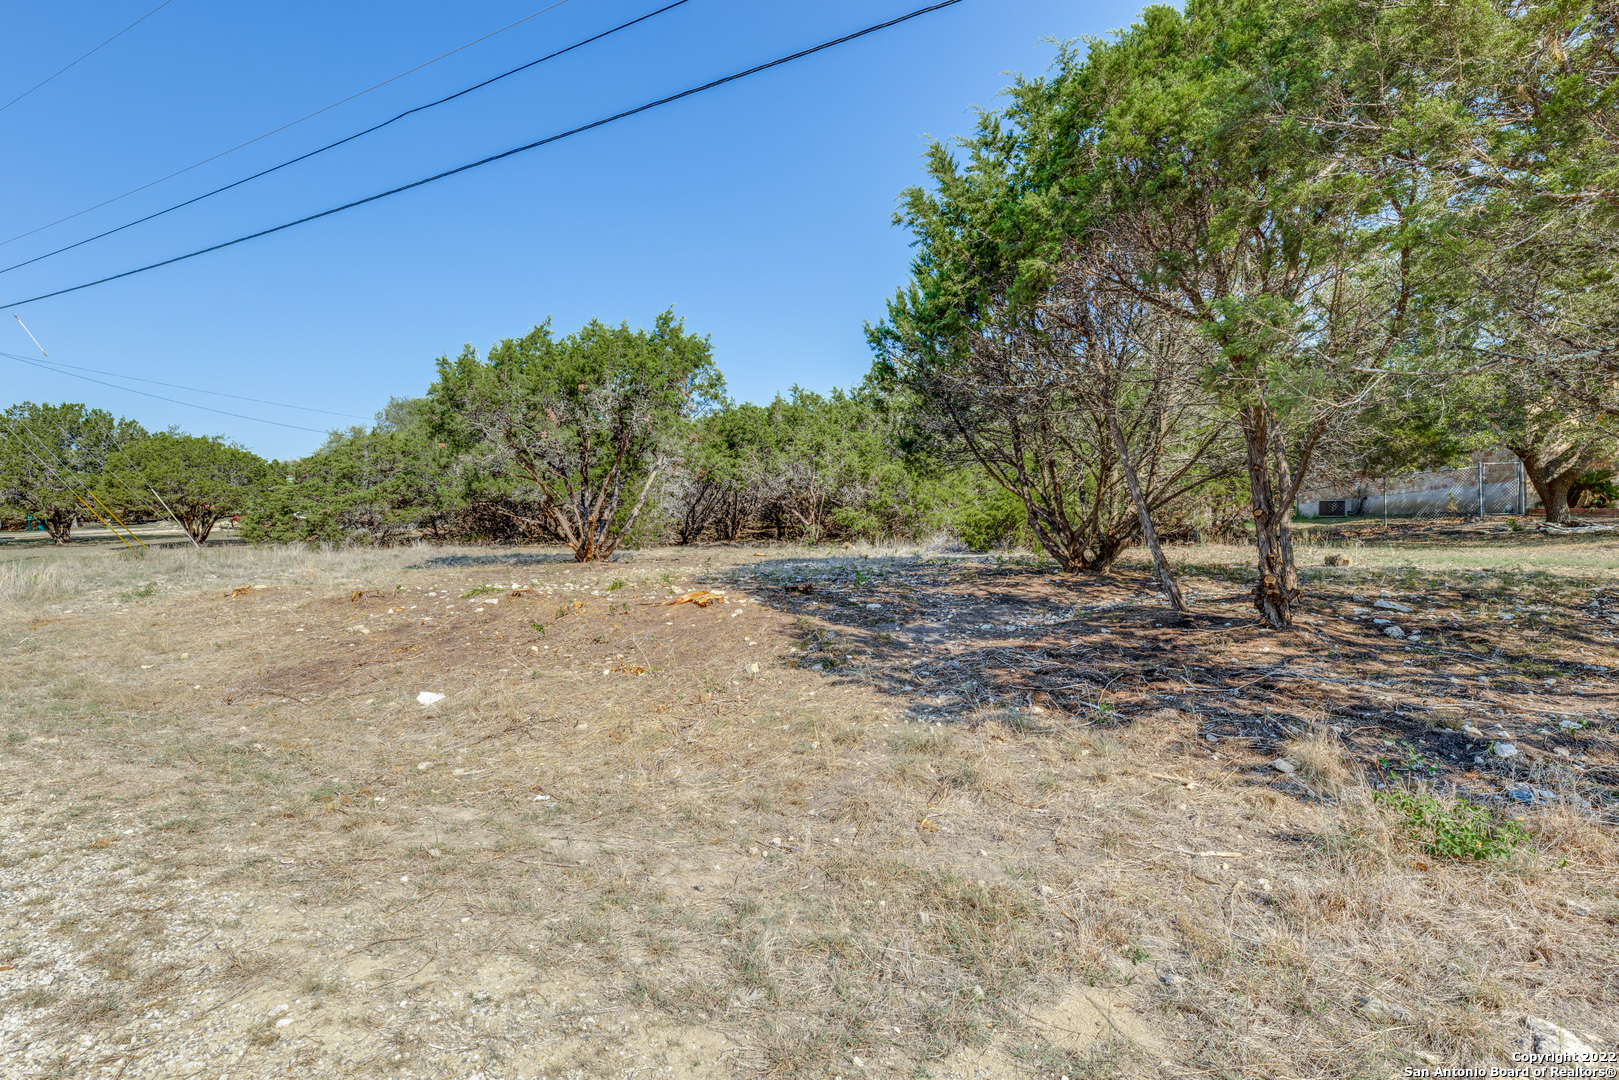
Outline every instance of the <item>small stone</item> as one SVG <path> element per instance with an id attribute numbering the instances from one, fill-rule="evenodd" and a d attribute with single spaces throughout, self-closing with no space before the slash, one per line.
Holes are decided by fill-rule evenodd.
<path id="1" fill-rule="evenodd" d="M 988 851 L 984 849 L 978 849 L 978 857 L 988 857 L 989 855 Z"/>
<path id="2" fill-rule="evenodd" d="M 1042 896 L 1049 897 L 1056 895 L 1056 890 L 1051 886 L 1043 884 L 1039 886 L 1039 891 Z"/>
<path id="3" fill-rule="evenodd" d="M 1392 639 L 1405 639 L 1407 635 L 1405 631 L 1400 627 L 1396 625 L 1390 625 L 1383 630 L 1383 634 Z"/>
<path id="4" fill-rule="evenodd" d="M 587 722 L 581 722 L 575 725 L 575 730 L 582 731 L 587 730 L 589 726 Z"/>
<path id="5" fill-rule="evenodd" d="M 1466 724 L 1461 729 L 1462 733 L 1476 740 L 1484 740 L 1486 737 L 1482 731 L 1475 726 L 1470 724 Z"/>
<path id="6" fill-rule="evenodd" d="M 1379 609 L 1403 613 L 1410 613 L 1414 610 L 1410 607 L 1396 602 L 1384 599 L 1380 599 L 1373 602 L 1372 606 Z"/>
<path id="7" fill-rule="evenodd" d="M 1557 747 L 1555 750 L 1556 755 L 1567 758 L 1571 756 L 1570 752 L 1565 747 Z"/>
<path id="8" fill-rule="evenodd" d="M 1595 1054 L 1594 1050 L 1571 1032 L 1549 1021 L 1526 1015 L 1524 1022 L 1529 1034 L 1532 1052 L 1539 1054 Z"/>
<path id="9" fill-rule="evenodd" d="M 1518 754 L 1519 752 L 1515 745 L 1509 742 L 1498 742 L 1492 744 L 1492 753 L 1496 756 L 1502 758 L 1509 758 Z"/>
<path id="10" fill-rule="evenodd" d="M 417 769 L 420 771 L 426 771 L 432 767 L 433 763 L 428 761 L 418 762 Z"/>
<path id="11" fill-rule="evenodd" d="M 445 699 L 446 694 L 424 691 L 417 695 L 416 701 L 423 706 L 430 706 Z"/>
<path id="12" fill-rule="evenodd" d="M 1179 986 L 1185 984 L 1187 981 L 1186 977 L 1176 972 L 1167 970 L 1159 972 L 1158 977 L 1161 982 L 1168 986 Z"/>
<path id="13" fill-rule="evenodd" d="M 1295 764 L 1284 758 L 1273 761 L 1272 765 L 1275 770 L 1284 774 L 1291 774 L 1295 772 Z"/>
<path id="14" fill-rule="evenodd" d="M 1567 719 L 1559 721 L 1559 727 L 1565 730 L 1572 730 L 1577 729 L 1583 726 L 1580 722 Z"/>
<path id="15" fill-rule="evenodd" d="M 1359 999 L 1356 1010 L 1366 1019 L 1379 1024 L 1408 1024 L 1414 1022 L 1415 1018 L 1411 1012 L 1404 1007 L 1375 995 L 1367 995 Z"/>

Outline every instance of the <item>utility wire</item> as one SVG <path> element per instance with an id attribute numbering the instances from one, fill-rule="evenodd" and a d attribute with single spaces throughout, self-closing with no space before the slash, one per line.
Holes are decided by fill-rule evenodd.
<path id="1" fill-rule="evenodd" d="M 436 100 L 407 110 L 377 124 L 300 155 L 204 193 L 118 226 L 0 269 L 0 274 L 24 267 L 155 219 L 202 201 L 354 141 L 413 115 L 444 104 L 646 21 L 690 1 L 675 0 L 663 7 Z"/>
<path id="2" fill-rule="evenodd" d="M 46 360 L 48 364 L 62 368 L 102 375 L 117 379 L 121 379 L 214 396 L 267 405 L 274 407 L 368 421 L 373 418 L 355 414 L 288 404 L 266 399 L 261 399 L 215 391 L 179 384 L 174 384 L 76 365 L 54 360 Z M 71 374 L 68 370 L 62 374 Z"/>
<path id="3" fill-rule="evenodd" d="M 159 5 L 138 19 L 42 81 L 11 100 L 0 106 L 0 112 L 4 111 L 44 86 L 143 22 L 174 1 L 164 0 Z"/>
<path id="4" fill-rule="evenodd" d="M 37 361 L 10 353 L 0 352 L 0 357 L 41 369 L 54 372 L 123 391 L 200 410 L 271 425 L 320 434 L 330 434 L 327 430 L 309 428 L 213 408 L 142 391 L 52 367 Z"/>
<path id="5" fill-rule="evenodd" d="M 569 138 L 792 62 L 954 5 L 963 0 L 944 0 L 935 4 L 754 67 L 557 134 L 373 195 L 279 225 L 131 270 L 0 306 L 4 310 L 89 288 L 180 262 L 272 234 L 389 197 Z"/>
<path id="6" fill-rule="evenodd" d="M 50 331 L 54 337 L 66 339 L 96 349 L 135 359 L 144 363 L 168 368 L 188 374 L 217 379 L 221 382 L 269 393 L 279 391 L 261 385 L 219 375 L 215 372 L 182 365 L 169 360 L 161 360 L 102 343 L 93 341 L 54 328 Z M 287 394 L 288 399 L 313 402 L 325 406 L 337 406 L 338 403 L 301 395 Z M 339 411 L 333 415 L 350 415 Z M 303 408 L 299 406 L 285 405 L 289 408 Z M 306 411 L 325 411 L 313 409 Z"/>
<path id="7" fill-rule="evenodd" d="M 16 235 L 0 242 L 2 246 L 61 224 L 155 186 L 247 147 L 363 96 L 516 27 L 567 3 L 569 0 L 557 0 L 542 9 L 358 92 L 200 161 L 87 208 Z"/>

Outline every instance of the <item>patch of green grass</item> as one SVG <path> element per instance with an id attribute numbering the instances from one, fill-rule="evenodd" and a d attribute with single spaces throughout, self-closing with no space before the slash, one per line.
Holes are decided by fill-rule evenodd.
<path id="1" fill-rule="evenodd" d="M 500 593 L 505 591 L 504 588 L 495 586 L 484 586 L 472 589 L 460 596 L 461 599 L 468 599 L 491 593 Z"/>
<path id="2" fill-rule="evenodd" d="M 1485 808 L 1462 802 L 1449 806 L 1430 796 L 1398 791 L 1374 794 L 1374 802 L 1398 818 L 1401 831 L 1431 855 L 1480 861 L 1510 858 L 1517 849 L 1530 841 L 1530 835 L 1517 822 L 1502 819 Z"/>

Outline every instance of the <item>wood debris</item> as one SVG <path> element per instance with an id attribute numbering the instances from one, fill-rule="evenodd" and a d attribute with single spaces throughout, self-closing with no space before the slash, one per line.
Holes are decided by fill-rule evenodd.
<path id="1" fill-rule="evenodd" d="M 665 602 L 664 606 L 670 606 L 687 603 L 691 603 L 701 608 L 705 608 L 711 604 L 728 602 L 725 594 L 713 592 L 706 590 L 695 590 L 675 599 Z"/>

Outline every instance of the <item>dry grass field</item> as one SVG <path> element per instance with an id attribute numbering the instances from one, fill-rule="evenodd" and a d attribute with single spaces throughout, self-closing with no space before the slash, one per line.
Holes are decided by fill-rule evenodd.
<path id="1" fill-rule="evenodd" d="M 537 549 L 213 550 L 0 549 L 0 1073 L 21 1077 L 845 1077 L 1386 1077 L 1433 1065 L 1500 1065 L 1537 1039 L 1526 1018 L 1553 1022 L 1599 1050 L 1619 1041 L 1619 545 L 1602 537 L 1546 538 L 1493 525 L 1441 535 L 1320 530 L 1307 534 L 1308 601 L 1295 631 L 1263 632 L 1247 607 L 1247 551 L 1177 548 L 1195 616 L 1168 619 L 1140 563 L 1098 580 L 1060 577 L 1038 561 L 899 549 L 676 548 L 586 567 Z M 1351 553 L 1350 568 L 1320 567 L 1326 550 Z M 697 589 L 724 594 L 706 605 L 674 602 Z"/>

